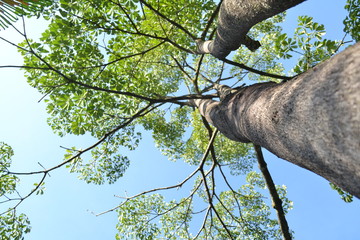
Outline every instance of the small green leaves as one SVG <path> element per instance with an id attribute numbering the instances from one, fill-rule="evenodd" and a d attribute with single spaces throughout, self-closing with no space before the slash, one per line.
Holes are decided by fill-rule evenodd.
<path id="1" fill-rule="evenodd" d="M 19 180 L 18 177 L 15 176 L 11 174 L 9 174 L 9 168 L 11 165 L 11 157 L 12 157 L 14 153 L 11 147 L 5 143 L 4 142 L 0 142 L 0 197 L 1 197 L 6 194 L 10 194 L 14 192 L 16 188 L 16 186 Z"/>
<path id="2" fill-rule="evenodd" d="M 59 9 L 59 11 L 62 17 L 66 17 L 67 16 L 67 12 L 61 9 Z"/>
<path id="3" fill-rule="evenodd" d="M 14 154 L 14 153 L 11 147 L 5 143 L 4 142 L 0 142 L 0 167 L 2 168 L 6 168 L 10 166 L 11 164 L 11 158 Z"/>
<path id="4" fill-rule="evenodd" d="M 118 217 L 119 221 L 117 225 L 118 234 L 116 235 L 116 239 L 157 239 L 161 238 L 168 239 L 184 239 L 190 237 L 189 228 L 189 223 L 191 220 L 192 207 L 190 199 L 182 199 L 179 201 L 174 201 L 166 202 L 161 194 L 154 194 L 152 195 L 143 195 L 134 199 L 128 200 L 121 204 L 118 210 Z"/>
<path id="5" fill-rule="evenodd" d="M 15 209 L 9 209 L 3 213 L 4 209 L 0 213 L 0 239 L 5 240 L 19 240 L 23 239 L 23 235 L 30 232 L 30 222 L 27 217 L 23 214 L 17 215 Z M 0 201 L 3 203 L 7 202 L 10 198 L 11 194 L 15 192 L 17 183 L 20 180 L 15 176 L 9 173 L 9 169 L 11 165 L 11 158 L 14 153 L 11 147 L 4 142 L 0 142 Z"/>
<path id="6" fill-rule="evenodd" d="M 35 183 L 33 184 L 35 188 L 34 189 L 33 191 L 37 192 L 36 193 L 36 195 L 43 195 L 45 190 L 45 182 L 41 182 L 39 185 L 39 183 Z"/>
<path id="7" fill-rule="evenodd" d="M 91 154 L 89 158 L 75 156 L 82 150 L 76 150 L 74 147 L 66 150 L 65 161 L 73 160 L 67 165 L 71 172 L 79 173 L 79 178 L 87 182 L 100 185 L 105 183 L 114 184 L 125 172 L 130 164 L 129 158 L 118 153 L 121 146 L 126 147 L 130 150 L 134 150 L 137 146 L 141 138 L 141 134 L 132 132 L 135 130 L 130 127 L 122 130 L 115 134 L 108 140 L 103 142 L 96 147 L 92 149 Z"/>
<path id="8" fill-rule="evenodd" d="M 348 16 L 344 19 L 343 24 L 344 22 L 344 32 L 349 33 L 354 40 L 358 42 L 359 40 L 360 42 L 360 1 L 358 0 L 347 0 L 345 7 L 345 9 L 349 12 Z"/>
<path id="9" fill-rule="evenodd" d="M 154 239 L 160 234 L 160 230 L 156 223 L 151 222 L 153 215 L 162 212 L 164 208 L 163 197 L 160 195 L 156 194 L 149 196 L 142 196 L 136 199 L 125 202 L 118 210 L 118 219 L 119 221 L 117 225 L 118 234 L 116 235 L 116 239 Z"/>
<path id="10" fill-rule="evenodd" d="M 297 45 L 295 40 L 289 37 L 288 37 L 286 33 L 283 33 L 278 36 L 275 41 L 275 49 L 278 54 L 278 57 L 281 58 L 288 59 L 292 57 L 292 55 L 288 52 L 292 52 L 296 47 L 297 49 Z"/>
<path id="11" fill-rule="evenodd" d="M 276 34 L 275 43 L 275 48 L 274 48 L 277 53 L 278 58 L 288 59 L 292 58 L 295 54 L 300 56 L 297 63 L 293 69 L 294 72 L 298 74 L 303 72 L 312 67 L 318 63 L 332 56 L 338 49 L 340 45 L 340 42 L 326 39 L 323 39 L 323 35 L 325 34 L 325 29 L 324 25 L 314 22 L 312 17 L 306 16 L 299 16 L 298 19 L 299 26 L 295 30 L 293 38 L 289 37 L 286 33 L 280 34 Z"/>
<path id="12" fill-rule="evenodd" d="M 18 17 L 26 15 L 27 16 L 38 16 L 43 9 L 47 6 L 48 6 L 55 1 L 51 0 L 40 0 L 42 1 L 34 0 L 20 0 L 16 1 L 12 0 L 1 0 L 0 3 L 0 27 L 4 29 L 8 27 L 9 25 L 18 20 Z"/>
<path id="13" fill-rule="evenodd" d="M 343 201 L 349 203 L 353 201 L 353 195 L 352 195 L 349 193 L 343 190 L 339 187 L 332 183 L 329 183 L 331 188 L 336 191 L 337 191 Z"/>
<path id="14" fill-rule="evenodd" d="M 7 212 L 1 215 L 0 216 L 0 238 L 3 240 L 23 240 L 24 238 L 24 234 L 29 233 L 31 229 L 29 219 L 24 214 L 16 215 L 16 211 L 14 210 L 8 210 Z"/>

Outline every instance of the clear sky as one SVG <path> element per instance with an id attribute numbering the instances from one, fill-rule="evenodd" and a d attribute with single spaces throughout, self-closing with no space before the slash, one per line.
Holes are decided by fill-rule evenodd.
<path id="1" fill-rule="evenodd" d="M 19 212 L 24 212 L 31 219 L 32 231 L 24 239 L 31 240 L 84 240 L 114 239 L 116 232 L 117 215 L 113 212 L 95 218 L 94 213 L 98 213 L 109 209 L 117 205 L 121 200 L 113 195 L 123 196 L 135 194 L 148 189 L 175 184 L 184 179 L 194 168 L 179 162 L 170 162 L 156 150 L 150 137 L 145 134 L 144 138 L 137 150 L 129 154 L 131 165 L 124 177 L 119 180 L 116 184 L 100 186 L 89 185 L 77 179 L 75 174 L 69 174 L 66 169 L 60 169 L 51 173 L 51 177 L 46 180 L 46 190 L 43 196 L 33 196 L 20 205 Z M 62 161 L 63 151 L 59 146 L 72 147 L 70 146 L 85 147 L 91 144 L 94 140 L 86 136 L 60 138 L 53 134 L 46 122 L 47 116 L 44 102 L 37 103 L 43 97 L 27 84 L 22 71 L 14 68 L 0 68 L 0 140 L 5 142 L 12 146 L 15 152 L 13 169 L 19 171 L 41 170 L 40 162 L 44 167 L 51 167 Z M 297 239 L 310 240 L 314 239 L 339 240 L 354 240 L 359 239 L 359 224 L 360 208 L 358 199 L 349 204 L 343 202 L 335 191 L 331 190 L 327 181 L 316 175 L 280 159 L 266 152 L 265 157 L 276 184 L 284 184 L 288 186 L 288 196 L 294 203 L 294 208 L 287 216 L 290 227 L 294 232 Z M 346 13 L 343 9 L 346 0 L 312 0 L 304 3 L 289 11 L 287 19 L 287 30 L 292 31 L 298 15 L 308 15 L 313 16 L 315 21 L 325 24 L 327 32 L 326 37 L 330 39 L 342 39 L 342 21 Z M 7 65 L 21 65 L 22 60 L 14 47 L 0 41 L 0 66 Z M 37 37 L 45 23 L 35 20 L 27 21 L 27 31 L 30 37 Z M 11 29 L 4 31 L 0 30 L 0 36 L 18 43 L 21 39 Z M 36 179 L 29 177 L 23 179 L 20 186 L 24 193 L 31 188 Z M 176 197 L 187 192 L 181 191 L 167 193 L 168 198 Z M 238 178 L 231 178 L 235 183 Z M 0 212 L 4 210 L 0 204 Z"/>

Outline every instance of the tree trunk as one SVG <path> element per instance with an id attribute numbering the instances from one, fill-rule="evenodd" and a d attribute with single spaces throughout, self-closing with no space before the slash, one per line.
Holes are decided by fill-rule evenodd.
<path id="1" fill-rule="evenodd" d="M 193 101 L 203 116 L 230 139 L 241 142 L 252 142 L 265 148 L 279 157 L 320 175 L 352 194 L 360 199 L 360 42 L 339 54 L 311 69 L 290 81 L 281 84 L 271 83 L 261 83 L 244 88 L 221 102 L 199 99 Z"/>
<path id="2" fill-rule="evenodd" d="M 248 38 L 246 35 L 252 26 L 266 19 L 276 15 L 306 0 L 224 0 L 220 7 L 218 25 L 216 36 L 214 41 L 198 42 L 198 49 L 199 53 L 210 53 L 217 58 L 222 59 L 226 57 L 230 52 L 239 48 L 241 44 L 246 45 L 250 50 L 254 50 L 259 47 L 259 43 Z"/>

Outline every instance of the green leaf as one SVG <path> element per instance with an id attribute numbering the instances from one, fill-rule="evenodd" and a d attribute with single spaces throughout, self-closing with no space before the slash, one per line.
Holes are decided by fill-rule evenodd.
<path id="1" fill-rule="evenodd" d="M 336 191 L 337 191 L 343 201 L 349 203 L 353 201 L 353 195 L 352 195 L 349 193 L 343 190 L 339 187 L 332 183 L 329 183 L 331 188 Z"/>

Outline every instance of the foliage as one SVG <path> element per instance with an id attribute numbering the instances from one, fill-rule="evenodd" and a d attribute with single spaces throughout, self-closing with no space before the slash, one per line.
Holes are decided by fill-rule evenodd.
<path id="1" fill-rule="evenodd" d="M 23 235 L 30 232 L 30 222 L 26 215 L 22 214 L 17 214 L 15 209 L 10 208 L 6 211 L 0 213 L 0 238 L 3 240 L 18 240 L 23 239 Z M 11 164 L 11 158 L 14 154 L 12 148 L 6 144 L 0 141 L 0 199 L 2 203 L 7 201 L 3 199 L 9 199 L 8 196 L 16 192 L 16 186 L 19 180 L 16 176 L 9 174 L 9 168 Z"/>
<path id="2" fill-rule="evenodd" d="M 54 1 L 52 0 L 0 0 L 0 27 L 4 29 L 6 28 L 18 19 L 19 16 L 25 16 L 23 15 L 32 16 L 40 16 L 41 11 L 45 8 L 44 7 L 49 5 Z"/>
<path id="3" fill-rule="evenodd" d="M 306 16 L 298 16 L 298 26 L 295 30 L 293 38 L 288 37 L 286 33 L 280 34 L 277 38 L 275 44 L 275 48 L 277 52 L 279 57 L 284 59 L 288 59 L 292 57 L 292 53 L 296 53 L 301 55 L 298 62 L 293 69 L 295 73 L 299 74 L 305 71 L 314 66 L 320 62 L 325 60 L 331 57 L 338 49 L 340 45 L 340 42 L 326 39 L 322 37 L 325 33 L 325 29 L 324 25 L 314 22 L 312 17 Z"/>
<path id="4" fill-rule="evenodd" d="M 352 195 L 349 193 L 343 190 L 334 184 L 332 183 L 330 183 L 331 188 L 338 192 L 338 193 L 343 201 L 349 203 L 353 201 L 353 195 Z"/>
<path id="5" fill-rule="evenodd" d="M 7 174 L 9 168 L 11 164 L 11 158 L 14 154 L 12 148 L 6 144 L 2 142 L 0 142 L 0 171 L 1 175 L 0 190 L 0 197 L 8 193 L 12 193 L 15 191 L 17 182 L 18 182 L 18 177 L 11 175 Z"/>
<path id="6" fill-rule="evenodd" d="M 4 214 L 0 215 L 0 236 L 2 240 L 20 240 L 24 239 L 23 235 L 30 232 L 30 222 L 28 218 L 24 214 L 16 215 L 16 211 L 9 211 Z"/>
<path id="7" fill-rule="evenodd" d="M 142 195 L 137 198 L 128 200 L 122 204 L 118 210 L 119 218 L 117 239 L 192 239 L 196 237 L 204 239 L 281 239 L 277 225 L 277 220 L 272 219 L 266 199 L 256 188 L 265 189 L 265 183 L 259 174 L 255 172 L 249 172 L 246 178 L 247 183 L 242 186 L 236 191 L 231 190 L 222 192 L 218 197 L 218 201 L 213 205 L 219 215 L 212 217 L 208 215 L 204 220 L 203 225 L 207 225 L 210 231 L 202 231 L 195 234 L 191 233 L 190 228 L 193 218 L 194 212 L 200 213 L 204 211 L 209 212 L 210 209 L 196 210 L 193 203 L 194 195 L 175 201 L 166 202 L 163 196 L 159 194 L 147 195 Z M 278 188 L 283 199 L 286 213 L 291 208 L 292 204 L 285 196 L 286 192 L 286 188 L 282 187 Z M 232 236 L 230 238 L 227 232 L 222 223 L 229 227 Z M 206 201 L 206 195 L 199 195 L 199 197 Z"/>
<path id="8" fill-rule="evenodd" d="M 345 18 L 343 22 L 345 27 L 344 28 L 344 32 L 349 33 L 354 40 L 359 41 L 360 39 L 360 1 L 358 0 L 348 0 L 345 6 L 345 8 L 349 13 L 349 15 Z"/>

